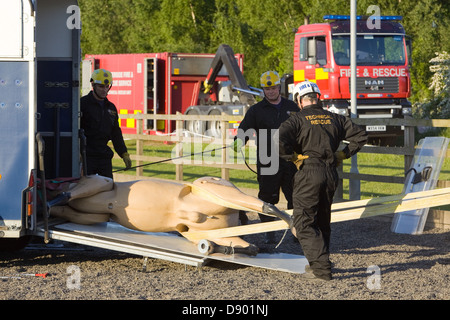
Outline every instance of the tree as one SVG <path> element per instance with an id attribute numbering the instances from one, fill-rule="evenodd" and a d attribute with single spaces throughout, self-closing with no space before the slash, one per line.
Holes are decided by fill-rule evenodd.
<path id="1" fill-rule="evenodd" d="M 432 72 L 429 68 L 429 63 L 433 56 L 435 51 L 440 51 L 445 50 L 449 52 L 450 48 L 448 32 L 449 26 L 449 10 L 450 6 L 447 0 L 420 0 L 411 5 L 413 1 L 405 1 L 399 2 L 398 10 L 399 14 L 404 16 L 403 24 L 407 33 L 411 37 L 413 46 L 412 55 L 411 81 L 412 85 L 412 95 L 410 100 L 413 102 L 418 102 L 426 100 L 432 96 L 429 87 L 430 80 L 432 76 Z"/>
<path id="2" fill-rule="evenodd" d="M 430 70 L 433 74 L 431 84 L 429 87 L 432 93 L 432 98 L 427 100 L 423 103 L 418 103 L 415 108 L 415 113 L 418 118 L 425 118 L 434 119 L 439 118 L 446 119 L 450 118 L 450 54 L 445 51 L 440 53 L 436 53 L 436 57 L 430 60 Z"/>
<path id="3" fill-rule="evenodd" d="M 313 0 L 130 0 L 79 0 L 82 22 L 82 53 L 96 54 L 105 53 L 160 52 L 204 52 L 215 53 L 221 42 L 230 45 L 236 53 L 244 53 L 244 72 L 248 83 L 258 87 L 260 74 L 270 69 L 277 70 L 280 74 L 291 73 L 293 68 L 294 31 L 303 23 L 306 16 L 311 23 L 323 22 L 324 14 L 350 14 L 350 1 L 329 0 L 325 3 Z M 429 67 L 435 52 L 450 51 L 450 0 L 379 0 L 375 3 L 379 8 L 382 15 L 403 15 L 402 24 L 413 43 L 411 76 L 412 90 L 411 102 L 416 103 L 432 100 L 433 94 L 430 84 L 433 74 Z M 370 15 L 369 6 L 374 4 L 372 0 L 358 0 L 357 5 L 357 15 Z"/>
<path id="4" fill-rule="evenodd" d="M 204 52 L 209 46 L 209 35 L 212 19 L 213 10 L 211 8 L 210 1 L 204 0 L 199 0 L 195 1 L 189 0 L 162 0 L 160 3 L 160 10 L 155 16 L 155 20 L 150 22 L 159 29 L 151 34 L 158 40 L 153 40 L 153 52 L 186 52 L 197 53 Z"/>
<path id="5" fill-rule="evenodd" d="M 123 34 L 123 39 L 127 46 L 126 53 L 138 53 L 155 52 L 154 47 L 160 42 L 159 33 L 160 26 L 156 23 L 161 7 L 159 0 L 132 0 L 131 6 L 126 10 L 128 22 L 122 28 L 124 29 Z"/>
<path id="6" fill-rule="evenodd" d="M 227 0 L 223 1 L 216 1 L 215 31 L 212 35 L 212 42 L 217 46 L 221 43 L 225 43 L 231 46 L 235 52 L 244 53 L 245 76 L 248 83 L 254 86 L 259 86 L 259 78 L 262 73 L 268 70 L 277 70 L 280 74 L 287 73 L 292 73 L 292 55 L 294 34 L 293 30 L 298 27 L 299 16 L 298 12 L 301 7 L 298 1 L 274 0 L 259 1 L 255 0 Z"/>
<path id="7" fill-rule="evenodd" d="M 120 53 L 127 52 L 128 48 L 127 43 L 124 38 L 124 31 L 129 23 L 129 8 L 132 8 L 132 0 L 98 0 L 94 1 L 88 0 L 80 0 L 79 3 L 81 13 L 82 29 L 81 45 L 84 53 L 94 54 L 107 53 Z"/>

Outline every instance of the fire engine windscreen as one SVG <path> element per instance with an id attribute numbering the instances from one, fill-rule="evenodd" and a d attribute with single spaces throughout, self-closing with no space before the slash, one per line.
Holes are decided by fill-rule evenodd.
<path id="1" fill-rule="evenodd" d="M 357 65 L 362 66 L 396 65 L 404 65 L 406 60 L 405 55 L 404 37 L 400 35 L 362 35 L 357 37 Z M 334 58 L 337 64 L 343 66 L 350 66 L 350 35 L 334 35 L 332 38 L 332 43 Z"/>

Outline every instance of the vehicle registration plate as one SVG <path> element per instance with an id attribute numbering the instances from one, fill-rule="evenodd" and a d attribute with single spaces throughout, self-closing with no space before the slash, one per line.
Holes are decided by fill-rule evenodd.
<path id="1" fill-rule="evenodd" d="M 384 125 L 373 125 L 369 126 L 366 126 L 366 131 L 386 131 L 386 126 Z"/>

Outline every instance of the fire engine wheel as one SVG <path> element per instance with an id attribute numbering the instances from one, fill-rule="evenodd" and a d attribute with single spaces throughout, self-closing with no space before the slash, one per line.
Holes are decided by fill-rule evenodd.
<path id="1" fill-rule="evenodd" d="M 186 130 L 195 134 L 202 135 L 204 134 L 205 130 L 205 121 L 199 120 L 190 120 L 185 122 L 185 127 L 184 125 L 185 130 Z M 191 109 L 186 112 L 186 115 L 199 115 L 201 114 L 198 110 L 194 109 Z"/>
<path id="2" fill-rule="evenodd" d="M 208 136 L 216 137 L 217 138 L 221 138 L 222 134 L 221 130 L 222 130 L 221 122 L 219 121 L 208 121 L 207 124 L 207 131 L 206 131 Z M 221 112 L 218 110 L 211 110 L 209 113 L 209 115 L 221 115 Z"/>

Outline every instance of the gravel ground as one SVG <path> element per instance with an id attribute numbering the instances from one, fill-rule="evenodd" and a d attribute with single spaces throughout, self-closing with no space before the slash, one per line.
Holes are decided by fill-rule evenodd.
<path id="1" fill-rule="evenodd" d="M 450 299 L 450 257 L 449 252 L 450 230 L 426 229 L 422 235 L 406 235 L 389 232 L 390 222 L 376 219 L 362 219 L 332 224 L 331 253 L 333 280 L 319 282 L 303 280 L 294 274 L 213 261 L 201 268 L 155 259 L 149 259 L 146 271 L 143 270 L 143 257 L 79 245 L 59 242 L 59 250 L 39 249 L 26 249 L 13 253 L 0 253 L 0 277 L 13 276 L 24 273 L 48 273 L 47 278 L 24 276 L 20 278 L 0 278 L 0 300 L 7 300 L 142 300 L 181 300 L 177 313 L 182 313 L 181 309 L 190 305 L 186 300 L 192 300 L 196 303 L 207 300 L 237 301 L 260 300 L 446 300 Z M 302 254 L 300 246 L 289 233 L 275 252 Z M 244 239 L 259 245 L 261 251 L 273 251 L 274 245 L 264 245 L 261 234 L 245 236 Z M 81 282 L 71 281 L 77 271 Z M 279 231 L 275 234 L 280 240 L 284 232 Z M 249 215 L 251 222 L 255 222 L 257 217 Z M 196 312 L 182 309 L 187 312 Z"/>

